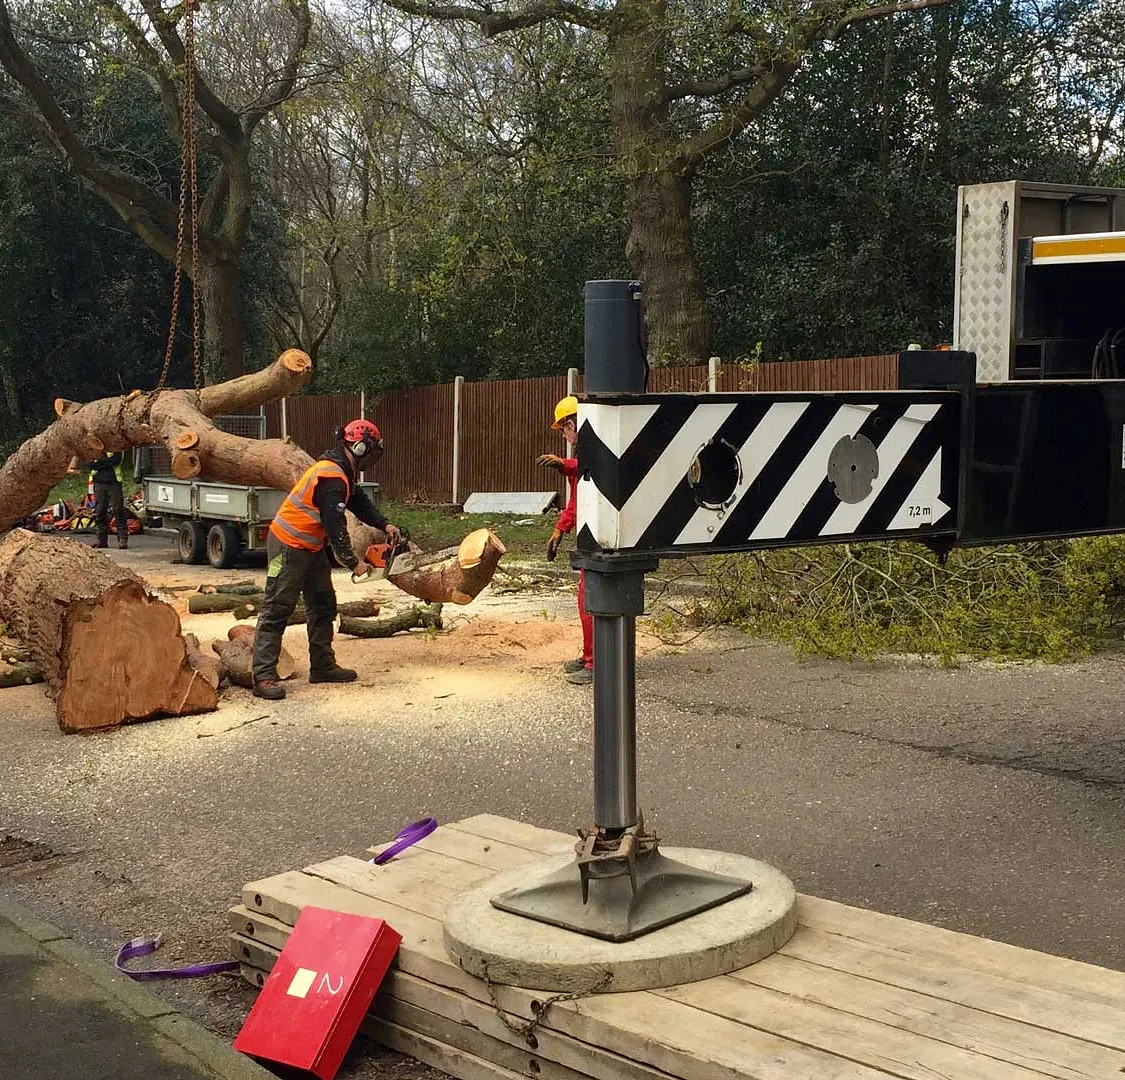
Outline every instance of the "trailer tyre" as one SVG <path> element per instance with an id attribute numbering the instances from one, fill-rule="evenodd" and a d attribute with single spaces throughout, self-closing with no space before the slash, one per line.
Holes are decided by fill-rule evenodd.
<path id="1" fill-rule="evenodd" d="M 241 550 L 241 541 L 238 531 L 232 526 L 228 524 L 213 524 L 207 535 L 206 552 L 208 561 L 215 569 L 226 569 L 233 566 Z"/>
<path id="2" fill-rule="evenodd" d="M 178 551 L 181 561 L 188 564 L 202 564 L 206 558 L 206 533 L 204 527 L 198 522 L 188 520 L 181 523 L 178 534 Z"/>

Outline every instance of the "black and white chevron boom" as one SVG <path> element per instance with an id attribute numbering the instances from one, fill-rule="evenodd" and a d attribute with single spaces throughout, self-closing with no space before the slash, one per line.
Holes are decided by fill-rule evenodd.
<path id="1" fill-rule="evenodd" d="M 956 393 L 941 391 L 860 392 L 619 395 L 594 395 L 579 403 L 578 549 L 588 551 L 666 553 L 733 551 L 855 539 L 900 539 L 956 531 L 961 400 Z"/>

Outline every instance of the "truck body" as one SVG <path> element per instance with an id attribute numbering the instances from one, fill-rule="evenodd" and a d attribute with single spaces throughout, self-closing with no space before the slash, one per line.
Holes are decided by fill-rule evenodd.
<path id="1" fill-rule="evenodd" d="M 195 479 L 183 480 L 168 476 L 146 476 L 142 482 L 144 505 L 150 516 L 159 518 L 163 527 L 176 529 L 179 558 L 185 563 L 200 564 L 206 561 L 216 568 L 230 568 L 243 551 L 264 550 L 270 522 L 288 493 L 276 489 L 231 484 Z M 379 484 L 360 482 L 360 486 L 375 503 L 378 499 Z"/>
<path id="2" fill-rule="evenodd" d="M 953 348 L 976 353 L 978 384 L 1020 380 L 1125 377 L 1125 189 L 1009 181 L 960 187 L 958 191 Z"/>

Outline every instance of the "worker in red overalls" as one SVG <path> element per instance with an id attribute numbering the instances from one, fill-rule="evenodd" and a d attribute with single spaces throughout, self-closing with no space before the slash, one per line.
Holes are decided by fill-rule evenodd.
<path id="1" fill-rule="evenodd" d="M 577 515 L 578 460 L 573 455 L 564 458 L 551 454 L 543 454 L 537 460 L 537 464 L 553 469 L 566 477 L 569 487 L 568 502 L 558 518 L 547 547 L 547 560 L 552 561 L 556 558 L 561 538 L 575 528 Z M 563 664 L 566 680 L 577 685 L 587 685 L 593 682 L 593 620 L 585 608 L 585 570 L 579 576 L 578 605 L 583 635 L 582 656 Z M 560 400 L 555 407 L 552 429 L 560 431 L 569 448 L 574 449 L 577 443 L 577 399 L 572 395 Z"/>

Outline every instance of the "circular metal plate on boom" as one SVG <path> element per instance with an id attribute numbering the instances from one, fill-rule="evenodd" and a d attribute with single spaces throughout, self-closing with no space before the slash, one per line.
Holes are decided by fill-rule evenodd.
<path id="1" fill-rule="evenodd" d="M 862 435 L 842 437 L 835 445 L 829 455 L 827 477 L 834 486 L 835 494 L 840 501 L 847 503 L 860 503 L 871 494 L 874 479 L 880 474 L 877 449 L 869 439 Z"/>

